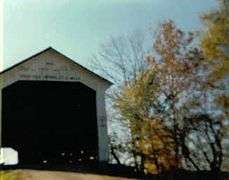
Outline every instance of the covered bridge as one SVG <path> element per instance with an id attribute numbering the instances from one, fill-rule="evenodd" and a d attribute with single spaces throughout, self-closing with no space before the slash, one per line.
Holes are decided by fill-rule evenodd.
<path id="1" fill-rule="evenodd" d="M 16 150 L 19 155 L 19 164 L 38 164 L 42 163 L 59 164 L 73 164 L 86 162 L 108 161 L 108 144 L 107 125 L 105 107 L 105 92 L 112 83 L 92 72 L 50 47 L 42 51 L 11 67 L 0 73 L 1 102 L 0 107 L 1 111 L 0 115 L 1 143 L 1 147 L 10 147 Z"/>

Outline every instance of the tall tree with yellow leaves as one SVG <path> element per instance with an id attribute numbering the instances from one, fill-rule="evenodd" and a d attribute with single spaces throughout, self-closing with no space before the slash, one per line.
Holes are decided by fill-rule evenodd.
<path id="1" fill-rule="evenodd" d="M 224 76 L 228 76 L 229 70 L 229 1 L 227 0 L 219 0 L 219 8 L 204 15 L 203 19 L 206 24 L 207 30 L 204 34 L 201 43 L 202 49 L 204 54 L 206 58 L 213 66 L 213 71 L 210 77 L 211 80 L 214 81 L 224 78 Z"/>
<path id="2" fill-rule="evenodd" d="M 211 65 L 211 72 L 209 76 L 209 83 L 216 87 L 218 91 L 217 92 L 215 98 L 216 103 L 223 113 L 221 117 L 221 123 L 224 127 L 224 140 L 229 138 L 228 126 L 226 121 L 228 121 L 229 109 L 228 78 L 229 72 L 229 0 L 218 0 L 220 6 L 215 10 L 211 11 L 205 14 L 202 18 L 206 26 L 206 32 L 204 32 L 201 42 L 201 46 L 207 63 Z M 225 167 L 229 168 L 227 164 L 228 164 L 229 158 L 229 154 L 225 153 L 224 157 L 228 156 L 227 160 L 225 162 Z M 228 150 L 224 151 L 227 152 Z"/>
<path id="3" fill-rule="evenodd" d="M 115 103 L 115 107 L 119 110 L 120 114 L 126 122 L 127 120 L 131 131 L 131 141 L 132 151 L 134 156 L 135 162 L 135 166 L 138 171 L 145 171 L 149 173 L 158 173 L 170 170 L 177 167 L 174 154 L 175 144 L 170 131 L 165 125 L 163 121 L 159 117 L 155 117 L 151 112 L 152 108 L 152 104 L 157 97 L 155 97 L 158 87 L 158 85 L 153 82 L 155 75 L 153 71 L 149 70 L 145 72 L 140 74 L 139 74 L 138 78 L 133 81 L 131 81 L 122 88 L 121 94 L 117 95 Z"/>

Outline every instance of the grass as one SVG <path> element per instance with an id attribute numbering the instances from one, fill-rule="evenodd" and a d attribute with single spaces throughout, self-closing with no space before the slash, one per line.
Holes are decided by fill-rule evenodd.
<path id="1" fill-rule="evenodd" d="M 0 180 L 16 180 L 19 178 L 17 178 L 19 175 L 19 171 L 0 171 Z"/>

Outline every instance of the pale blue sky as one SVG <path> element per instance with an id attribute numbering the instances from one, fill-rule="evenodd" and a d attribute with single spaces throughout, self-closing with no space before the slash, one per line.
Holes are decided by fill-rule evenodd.
<path id="1" fill-rule="evenodd" d="M 94 53 L 96 53 L 100 44 L 106 42 L 110 36 L 118 36 L 125 33 L 126 34 L 138 30 L 147 30 L 151 26 L 156 28 L 159 22 L 169 18 L 175 21 L 181 27 L 186 29 L 195 30 L 201 28 L 201 23 L 199 17 L 202 12 L 216 7 L 216 0 L 5 0 L 4 5 L 4 66 L 5 68 L 47 47 L 51 46 L 62 52 L 71 58 L 82 64 L 87 66 L 89 57 Z"/>

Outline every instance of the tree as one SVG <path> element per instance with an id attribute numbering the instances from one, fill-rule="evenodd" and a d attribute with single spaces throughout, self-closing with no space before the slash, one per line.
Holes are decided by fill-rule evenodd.
<path id="1" fill-rule="evenodd" d="M 131 138 L 129 134 L 128 124 L 124 121 L 120 120 L 122 119 L 117 111 L 113 108 L 114 100 L 115 96 L 120 93 L 121 86 L 125 84 L 129 81 L 137 78 L 137 74 L 144 71 L 147 67 L 144 56 L 148 53 L 147 46 L 145 42 L 146 35 L 141 32 L 137 31 L 131 34 L 118 37 L 110 37 L 107 43 L 101 45 L 101 48 L 97 54 L 92 56 L 91 63 L 92 69 L 113 82 L 114 82 L 114 86 L 107 92 L 106 97 L 108 113 L 108 121 L 110 126 L 109 131 L 110 139 L 111 161 L 114 162 L 128 165 L 135 166 L 137 161 L 133 153 L 131 142 Z M 125 138 L 122 137 L 125 136 Z"/>
<path id="2" fill-rule="evenodd" d="M 144 73 L 139 73 L 136 79 L 131 80 L 124 84 L 121 90 L 121 93 L 116 96 L 115 106 L 118 110 L 123 120 L 128 121 L 131 131 L 133 149 L 138 160 L 137 163 L 140 170 L 144 170 L 150 173 L 157 173 L 175 169 L 184 168 L 200 170 L 209 169 L 213 171 L 219 171 L 222 160 L 221 133 L 221 125 L 218 117 L 213 117 L 214 112 L 209 113 L 207 108 L 203 106 L 209 103 L 210 95 L 209 86 L 202 62 L 204 59 L 201 51 L 192 45 L 195 33 L 185 33 L 176 27 L 172 21 L 167 21 L 160 26 L 154 45 L 155 54 L 147 56 L 148 68 Z"/>
<path id="3" fill-rule="evenodd" d="M 213 65 L 213 72 L 211 75 L 210 79 L 213 81 L 219 80 L 229 73 L 229 1 L 227 0 L 219 0 L 219 7 L 218 9 L 208 13 L 203 16 L 203 19 L 206 24 L 207 28 L 207 30 L 204 34 L 201 43 L 204 54 L 206 57 L 206 59 L 210 61 Z"/>
<path id="4" fill-rule="evenodd" d="M 107 43 L 101 45 L 101 48 L 97 54 L 93 55 L 91 63 L 94 70 L 114 82 L 116 86 L 120 85 L 132 79 L 137 78 L 137 74 L 145 70 L 147 66 L 147 64 L 144 59 L 145 55 L 148 53 L 147 46 L 145 42 L 145 37 L 146 35 L 138 31 L 129 35 L 125 35 L 117 37 L 110 37 Z"/>
<path id="5" fill-rule="evenodd" d="M 209 12 L 205 14 L 202 18 L 206 25 L 206 32 L 204 32 L 201 41 L 201 46 L 207 63 L 211 65 L 211 72 L 208 79 L 212 86 L 216 87 L 217 91 L 216 91 L 214 96 L 215 102 L 222 112 L 221 119 L 221 123 L 223 127 L 224 133 L 224 139 L 227 139 L 229 136 L 227 129 L 228 129 L 228 125 L 226 125 L 226 121 L 228 121 L 229 107 L 229 103 L 228 86 L 229 64 L 229 0 L 218 0 L 219 4 L 218 9 Z M 225 157 L 228 156 L 227 151 L 225 151 Z M 225 165 L 229 161 L 225 159 Z"/>
<path id="6" fill-rule="evenodd" d="M 148 59 L 153 69 L 156 73 L 160 88 L 158 92 L 158 97 L 163 96 L 164 100 L 162 104 L 159 100 L 154 107 L 159 107 L 159 113 L 162 119 L 171 124 L 171 128 L 176 144 L 175 154 L 176 152 L 177 162 L 180 158 L 185 161 L 185 165 L 193 168 L 197 170 L 209 169 L 213 171 L 219 171 L 222 163 L 222 127 L 221 114 L 217 116 L 216 112 L 220 108 L 215 107 L 215 103 L 209 100 L 215 96 L 215 88 L 211 86 L 208 81 L 208 64 L 203 63 L 205 59 L 200 49 L 192 44 L 195 34 L 191 32 L 185 33 L 176 27 L 172 21 L 169 21 L 162 24 L 161 29 L 158 34 L 155 42 L 154 47 L 160 59 L 157 59 L 151 56 Z M 185 167 L 182 163 L 180 167 Z"/>
<path id="7" fill-rule="evenodd" d="M 179 168 L 182 168 L 181 159 L 185 160 L 187 165 L 189 162 L 195 169 L 199 170 L 198 166 L 195 161 L 190 155 L 189 149 L 187 143 L 187 138 L 188 134 L 191 130 L 190 122 L 186 120 L 186 115 L 190 113 L 189 111 L 191 107 L 186 107 L 188 99 L 187 95 L 189 91 L 194 91 L 194 88 L 199 86 L 203 82 L 203 78 L 199 78 L 197 74 L 202 57 L 201 52 L 196 48 L 192 46 L 193 39 L 195 34 L 193 33 L 185 33 L 176 27 L 172 21 L 167 21 L 161 25 L 161 27 L 157 34 L 155 43 L 154 44 L 154 49 L 156 52 L 158 58 L 151 56 L 148 57 L 148 61 L 151 66 L 152 70 L 156 72 L 156 78 L 160 88 L 157 93 L 158 99 L 154 101 L 154 109 L 155 114 L 160 116 L 165 122 L 171 130 L 175 144 L 175 161 L 179 164 Z"/>
<path id="8" fill-rule="evenodd" d="M 136 38 L 137 36 L 126 37 L 117 39 L 112 38 L 109 44 L 103 45 L 103 49 L 98 56 L 94 56 L 95 67 L 99 70 L 107 77 L 117 83 L 115 87 L 108 93 L 109 109 L 115 108 L 108 111 L 114 116 L 109 116 L 112 122 L 122 121 L 130 131 L 130 135 L 125 142 L 120 143 L 113 138 L 119 133 L 113 133 L 111 137 L 111 153 L 117 163 L 125 163 L 129 165 L 133 165 L 138 172 L 157 173 L 183 168 L 194 170 L 206 170 L 219 171 L 222 163 L 222 147 L 221 143 L 222 137 L 222 113 L 216 113 L 219 109 L 212 100 L 215 95 L 215 87 L 208 81 L 209 67 L 209 63 L 206 63 L 205 57 L 200 49 L 194 45 L 193 41 L 196 35 L 195 33 L 191 32 L 186 33 L 182 31 L 171 21 L 167 21 L 162 23 L 159 30 L 156 35 L 151 54 L 144 50 L 144 42 L 142 38 Z M 123 160 L 125 156 L 128 160 Z"/>
<path id="9" fill-rule="evenodd" d="M 173 140 L 172 135 L 167 127 L 163 123 L 163 121 L 159 118 L 157 118 L 151 113 L 152 103 L 155 98 L 155 93 L 158 86 L 151 81 L 154 79 L 154 72 L 149 70 L 145 72 L 138 75 L 138 78 L 133 81 L 131 81 L 123 87 L 121 94 L 117 95 L 115 103 L 115 108 L 117 108 L 123 120 L 128 122 L 131 133 L 131 140 L 132 150 L 135 161 L 135 166 L 137 170 L 141 172 L 145 171 L 149 173 L 157 173 L 168 170 L 171 170 L 172 168 L 177 166 L 173 156 L 174 148 L 175 144 Z"/>

